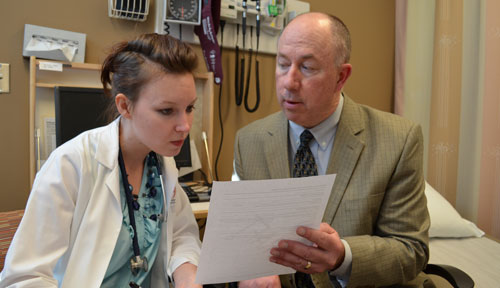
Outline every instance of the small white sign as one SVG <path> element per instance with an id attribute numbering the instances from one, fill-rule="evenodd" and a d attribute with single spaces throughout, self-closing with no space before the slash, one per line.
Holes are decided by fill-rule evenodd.
<path id="1" fill-rule="evenodd" d="M 52 62 L 40 62 L 39 65 L 39 69 L 41 70 L 45 70 L 61 72 L 63 71 L 63 65 L 62 63 Z"/>

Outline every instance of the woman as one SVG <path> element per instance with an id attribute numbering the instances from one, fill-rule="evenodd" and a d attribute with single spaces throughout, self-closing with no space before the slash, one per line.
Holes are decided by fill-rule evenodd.
<path id="1" fill-rule="evenodd" d="M 131 41 L 118 44 L 104 62 L 101 77 L 105 92 L 112 97 L 114 111 L 118 117 L 107 126 L 85 132 L 59 147 L 53 152 L 36 177 L 22 221 L 10 247 L 0 279 L 0 287 L 140 287 L 168 287 L 169 278 L 173 278 L 176 287 L 202 287 L 194 283 L 200 248 L 198 229 L 187 197 L 177 182 L 177 172 L 173 158 L 179 152 L 191 126 L 196 93 L 193 74 L 197 61 L 196 56 L 189 46 L 167 35 L 148 34 Z"/>

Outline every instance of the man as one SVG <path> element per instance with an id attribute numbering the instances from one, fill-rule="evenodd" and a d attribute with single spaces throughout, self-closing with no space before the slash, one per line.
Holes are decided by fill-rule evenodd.
<path id="1" fill-rule="evenodd" d="M 299 16 L 289 23 L 281 35 L 278 45 L 276 76 L 277 98 L 283 110 L 240 129 L 236 136 L 234 161 L 235 177 L 243 180 L 297 177 L 301 176 L 295 157 L 307 149 L 315 157 L 311 166 L 317 174 L 338 174 L 319 230 L 302 227 L 297 228 L 297 234 L 308 239 L 314 244 L 309 246 L 293 241 L 283 240 L 271 250 L 270 261 L 294 268 L 299 273 L 281 276 L 281 285 L 287 287 L 329 287 L 340 284 L 348 287 L 401 285 L 420 286 L 428 280 L 420 274 L 428 260 L 428 230 L 430 222 L 424 193 L 423 164 L 423 138 L 420 127 L 398 116 L 356 104 L 341 91 L 351 73 L 349 33 L 341 19 L 321 13 L 307 13 Z M 240 287 L 279 287 L 278 275 L 240 282 Z M 301 135 L 306 129 L 305 135 L 312 134 L 310 142 L 301 146 Z"/>

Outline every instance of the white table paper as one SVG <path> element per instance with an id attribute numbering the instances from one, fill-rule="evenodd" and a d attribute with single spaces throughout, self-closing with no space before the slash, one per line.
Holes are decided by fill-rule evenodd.
<path id="1" fill-rule="evenodd" d="M 300 178 L 227 182 L 213 182 L 210 205 L 196 280 L 200 284 L 223 283 L 251 279 L 264 276 L 294 273 L 293 269 L 270 262 L 270 250 L 282 239 L 305 241 L 295 233 L 298 226 L 305 226 L 318 229 L 335 179 L 335 174 Z"/>

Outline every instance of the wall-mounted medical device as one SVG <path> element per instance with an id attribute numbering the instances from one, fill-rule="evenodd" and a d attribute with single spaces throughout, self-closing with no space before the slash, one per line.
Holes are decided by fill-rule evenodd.
<path id="1" fill-rule="evenodd" d="M 195 25 L 199 25 L 201 21 L 202 0 L 164 0 L 164 21 L 169 22 L 180 24 Z"/>
<path id="2" fill-rule="evenodd" d="M 242 50 L 244 41 L 246 45 L 244 50 L 256 49 L 257 43 L 256 31 L 257 15 L 260 14 L 260 38 L 259 51 L 265 53 L 276 54 L 277 42 L 280 32 L 289 20 L 293 19 L 295 16 L 310 11 L 309 3 L 303 1 L 293 0 L 260 0 L 259 13 L 257 10 L 257 0 L 221 0 L 220 11 L 220 20 L 226 21 L 224 32 L 224 40 L 223 47 L 228 48 L 235 48 L 237 44 Z M 166 14 L 168 10 L 168 2 L 173 0 L 156 1 L 156 15 L 155 32 L 160 33 L 166 33 L 166 29 L 170 35 L 188 42 L 196 44 L 200 43 L 198 38 L 194 33 L 192 27 L 179 29 L 179 24 L 172 21 L 166 21 Z M 247 29 L 244 40 L 242 35 L 243 15 L 245 15 Z M 197 2 L 200 0 L 185 0 L 183 2 Z M 219 43 L 221 39 L 220 30 L 217 36 Z M 246 8 L 243 6 L 245 1 Z"/>
<path id="3" fill-rule="evenodd" d="M 145 21 L 149 13 L 149 9 L 150 1 L 148 0 L 108 0 L 108 13 L 109 17 L 137 21 Z"/>

